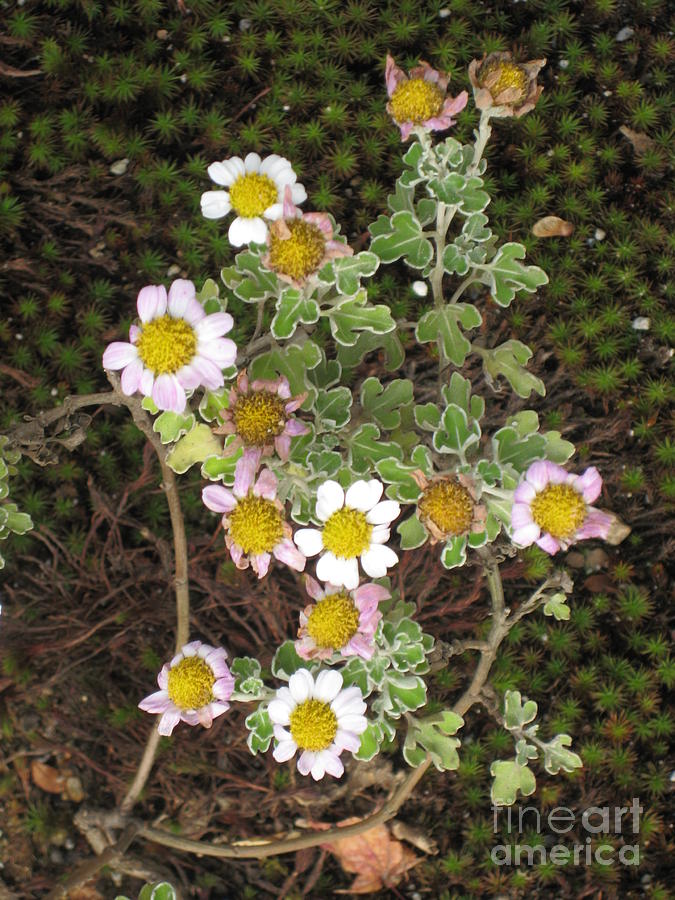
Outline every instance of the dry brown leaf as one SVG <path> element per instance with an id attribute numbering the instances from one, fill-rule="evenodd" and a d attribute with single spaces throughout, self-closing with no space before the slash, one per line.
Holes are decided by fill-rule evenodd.
<path id="1" fill-rule="evenodd" d="M 31 766 L 31 774 L 33 781 L 38 787 L 47 792 L 57 794 L 61 794 L 65 788 L 65 780 L 62 774 L 55 768 L 39 761 L 35 760 Z"/>
<path id="2" fill-rule="evenodd" d="M 574 229 L 573 224 L 557 216 L 550 215 L 542 218 L 537 221 L 532 228 L 532 232 L 535 236 L 543 238 L 555 237 L 559 236 L 568 237 L 573 233 Z"/>
<path id="3" fill-rule="evenodd" d="M 438 846 L 435 841 L 422 832 L 401 821 L 395 820 L 391 824 L 391 831 L 394 836 L 411 844 L 418 849 L 427 854 L 434 855 L 438 854 L 439 850 Z"/>
<path id="4" fill-rule="evenodd" d="M 70 891 L 67 896 L 69 900 L 104 900 L 103 895 L 98 892 L 94 887 L 84 885 Z"/>
<path id="5" fill-rule="evenodd" d="M 418 864 L 422 860 L 399 841 L 392 839 L 386 825 L 378 825 L 360 834 L 332 841 L 321 846 L 335 855 L 345 871 L 357 875 L 349 890 L 338 890 L 334 893 L 351 893 L 360 894 L 375 893 L 383 888 L 397 885 L 406 871 Z M 358 818 L 351 818 L 337 824 L 344 826 L 360 821 Z M 313 823 L 316 827 L 320 823 Z"/>
<path id="6" fill-rule="evenodd" d="M 619 129 L 620 133 L 628 139 L 632 145 L 635 152 L 639 155 L 641 155 L 650 150 L 654 145 L 654 140 L 647 135 L 633 130 L 627 126 L 623 125 Z"/>
<path id="7" fill-rule="evenodd" d="M 601 511 L 611 517 L 611 522 L 608 534 L 604 539 L 606 543 L 616 546 L 622 542 L 631 532 L 631 528 L 615 514 L 607 509 Z"/>

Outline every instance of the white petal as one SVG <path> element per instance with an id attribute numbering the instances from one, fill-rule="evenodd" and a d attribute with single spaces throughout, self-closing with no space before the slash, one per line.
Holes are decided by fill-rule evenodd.
<path id="1" fill-rule="evenodd" d="M 278 174 L 288 168 L 292 168 L 290 162 L 286 159 L 276 154 L 270 154 L 262 163 L 260 169 L 261 174 L 265 174 L 273 180 L 275 180 Z"/>
<path id="2" fill-rule="evenodd" d="M 212 181 L 224 187 L 230 187 L 236 179 L 238 174 L 234 169 L 225 162 L 215 162 L 208 166 L 207 172 Z"/>
<path id="3" fill-rule="evenodd" d="M 240 246 L 250 243 L 266 243 L 268 232 L 267 227 L 263 219 L 259 217 L 250 218 L 236 217 L 230 226 L 228 233 L 228 238 L 233 246 Z"/>
<path id="4" fill-rule="evenodd" d="M 366 708 L 360 688 L 356 685 L 351 685 L 343 690 L 335 699 L 332 703 L 331 707 L 339 719 L 341 715 L 358 714 L 362 714 Z"/>
<path id="5" fill-rule="evenodd" d="M 125 367 L 138 358 L 138 350 L 132 343 L 124 342 L 112 342 L 105 350 L 102 361 L 103 368 L 117 370 Z"/>
<path id="6" fill-rule="evenodd" d="M 317 577 L 320 581 L 329 582 L 337 586 L 342 586 L 342 582 L 340 579 L 341 567 L 338 563 L 338 561 L 333 553 L 328 551 L 321 555 L 317 563 L 316 571 Z"/>
<path id="7" fill-rule="evenodd" d="M 306 750 L 300 756 L 297 763 L 297 770 L 303 775 L 308 775 L 312 768 L 315 762 L 316 756 L 314 752 Z"/>
<path id="8" fill-rule="evenodd" d="M 177 318 L 183 318 L 187 310 L 190 306 L 196 295 L 194 283 L 185 279 L 175 279 L 171 285 L 168 295 L 168 310 L 172 317 Z"/>
<path id="9" fill-rule="evenodd" d="M 373 479 L 368 481 L 360 480 L 351 485 L 346 494 L 345 505 L 363 512 L 367 512 L 373 508 L 378 502 L 383 492 L 383 484 L 377 480 Z"/>
<path id="10" fill-rule="evenodd" d="M 344 506 L 345 496 L 342 488 L 337 481 L 327 480 L 318 488 L 317 492 L 316 515 L 320 520 L 325 521 L 336 511 Z"/>
<path id="11" fill-rule="evenodd" d="M 344 766 L 338 755 L 330 750 L 326 750 L 321 753 L 322 758 L 326 772 L 334 777 L 338 778 L 341 777 L 344 772 Z"/>
<path id="12" fill-rule="evenodd" d="M 396 502 L 391 500 L 387 500 L 378 503 L 368 512 L 366 518 L 369 523 L 376 525 L 387 524 L 396 519 L 400 512 L 400 505 Z"/>
<path id="13" fill-rule="evenodd" d="M 290 713 L 291 711 L 286 703 L 282 700 L 275 698 L 270 703 L 268 707 L 268 713 L 272 722 L 281 725 L 288 725 L 290 721 Z"/>
<path id="14" fill-rule="evenodd" d="M 225 191 L 206 191 L 201 196 L 200 203 L 202 215 L 206 218 L 211 219 L 216 219 L 221 218 L 229 213 L 232 208 L 228 193 Z"/>
<path id="15" fill-rule="evenodd" d="M 292 741 L 285 741 L 278 743 L 273 752 L 274 759 L 278 762 L 283 762 L 293 757 L 297 749 L 295 742 L 291 740 Z"/>
<path id="16" fill-rule="evenodd" d="M 365 716 L 361 715 L 346 715 L 339 718 L 339 727 L 347 731 L 350 731 L 356 734 L 361 734 L 367 728 L 367 720 Z"/>
<path id="17" fill-rule="evenodd" d="M 337 559 L 338 563 L 341 563 L 341 579 L 340 583 L 349 590 L 355 590 L 359 584 L 359 578 L 358 561 L 356 557 L 351 559 Z"/>
<path id="18" fill-rule="evenodd" d="M 373 545 L 361 555 L 361 563 L 365 572 L 371 577 L 376 578 L 386 576 L 387 568 L 395 565 L 398 561 L 398 557 L 392 549 L 384 545 Z"/>
<path id="19" fill-rule="evenodd" d="M 261 157 L 256 152 L 249 152 L 244 159 L 244 163 L 247 173 L 256 173 L 260 171 L 261 163 Z"/>
<path id="20" fill-rule="evenodd" d="M 343 679 L 340 673 L 335 670 L 328 669 L 321 672 L 317 677 L 314 688 L 313 697 L 326 703 L 330 703 L 338 696 L 343 684 Z"/>
<path id="21" fill-rule="evenodd" d="M 283 203 L 275 203 L 265 209 L 263 216 L 270 221 L 275 221 L 281 218 L 283 214 Z"/>
<path id="22" fill-rule="evenodd" d="M 140 318 L 143 323 L 147 323 L 155 318 L 160 317 L 166 312 L 167 304 L 167 292 L 163 285 L 149 285 L 142 288 L 139 292 L 137 299 L 137 310 Z"/>
<path id="23" fill-rule="evenodd" d="M 305 189 L 302 184 L 293 184 L 291 187 L 291 195 L 294 205 L 299 205 L 304 202 L 307 198 L 307 194 Z"/>
<path id="24" fill-rule="evenodd" d="M 311 528 L 304 528 L 296 531 L 294 535 L 294 540 L 297 546 L 305 556 L 310 557 L 319 553 L 323 548 L 322 534 L 319 530 Z"/>
<path id="25" fill-rule="evenodd" d="M 371 544 L 382 544 L 388 541 L 391 533 L 388 527 L 380 525 L 381 526 L 375 526 L 371 534 Z"/>
<path id="26" fill-rule="evenodd" d="M 288 685 L 290 691 L 293 698 L 298 705 L 312 696 L 314 688 L 314 680 L 308 669 L 299 669 L 290 677 Z"/>
<path id="27" fill-rule="evenodd" d="M 311 776 L 316 781 L 320 780 L 325 776 L 326 767 L 322 752 L 316 755 L 316 757 L 311 769 Z"/>
<path id="28" fill-rule="evenodd" d="M 207 316 L 197 323 L 195 330 L 200 341 L 207 342 L 220 338 L 224 334 L 230 331 L 233 326 L 233 317 L 228 313 L 214 313 Z"/>

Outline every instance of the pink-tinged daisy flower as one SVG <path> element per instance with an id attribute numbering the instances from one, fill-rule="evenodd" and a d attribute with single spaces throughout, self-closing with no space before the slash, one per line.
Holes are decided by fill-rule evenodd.
<path id="1" fill-rule="evenodd" d="M 143 699 L 138 706 L 149 713 L 162 714 L 157 728 L 161 735 L 169 736 L 180 720 L 190 725 L 200 725 L 210 728 L 214 719 L 230 708 L 228 701 L 233 693 L 235 680 L 226 663 L 227 653 L 223 648 L 214 648 L 197 640 L 185 645 L 171 661 L 163 666 L 158 676 L 160 690 Z"/>
<path id="2" fill-rule="evenodd" d="M 234 341 L 223 337 L 233 326 L 232 316 L 226 312 L 207 315 L 196 296 L 194 283 L 180 279 L 173 282 L 168 293 L 163 285 L 152 285 L 141 288 L 136 302 L 141 325 L 131 325 L 128 342 L 112 342 L 103 353 L 103 368 L 110 370 L 122 370 L 121 389 L 128 397 L 138 391 L 147 397 L 151 397 L 158 409 L 181 413 L 187 405 L 186 391 L 202 386 L 212 390 L 223 387 L 224 381 L 222 369 L 234 365 L 237 349 Z"/>
<path id="3" fill-rule="evenodd" d="M 300 626 L 294 648 L 302 659 L 330 659 L 337 651 L 344 657 L 356 655 L 369 660 L 374 654 L 373 638 L 382 615 L 378 608 L 379 602 L 390 597 L 390 592 L 384 587 L 375 583 L 363 584 L 352 592 L 338 586 L 327 584 L 323 587 L 310 576 L 305 575 L 305 584 L 307 592 L 316 602 L 307 606 L 300 614 Z"/>
<path id="4" fill-rule="evenodd" d="M 524 63 L 515 63 L 509 51 L 498 51 L 486 55 L 480 60 L 474 60 L 470 63 L 468 73 L 474 92 L 474 100 L 479 110 L 490 109 L 494 117 L 520 117 L 534 108 L 543 90 L 543 86 L 537 84 L 538 73 L 546 63 L 545 59 L 534 60 Z"/>
<path id="5" fill-rule="evenodd" d="M 208 173 L 213 182 L 227 189 L 209 191 L 202 194 L 201 201 L 202 214 L 208 219 L 220 219 L 232 210 L 237 214 L 230 226 L 228 236 L 231 244 L 238 247 L 252 242 L 261 244 L 266 241 L 268 233 L 267 222 L 279 219 L 283 213 L 283 202 L 285 187 L 289 188 L 294 204 L 302 203 L 307 197 L 305 188 L 297 182 L 297 177 L 288 160 L 275 154 L 268 156 L 263 160 L 257 153 L 248 153 L 244 160 L 234 157 L 211 164 L 208 168 Z"/>
<path id="6" fill-rule="evenodd" d="M 269 469 L 263 469 L 254 484 L 255 474 L 257 467 L 250 458 L 241 457 L 235 469 L 235 479 L 232 491 L 221 485 L 207 485 L 202 492 L 203 501 L 209 509 L 223 514 L 222 522 L 225 533 L 225 543 L 237 568 L 246 569 L 250 564 L 260 579 L 267 574 L 272 556 L 298 571 L 303 571 L 306 561 L 304 555 L 296 549 L 291 539 L 292 529 L 284 519 L 283 506 L 277 498 L 277 478 Z"/>
<path id="7" fill-rule="evenodd" d="M 227 444 L 223 452 L 229 456 L 243 446 L 245 456 L 256 470 L 262 457 L 271 455 L 275 451 L 281 460 L 286 461 L 290 454 L 291 438 L 307 433 L 309 429 L 306 424 L 292 415 L 302 404 L 307 397 L 306 393 L 292 397 L 287 377 L 281 376 L 275 380 L 255 380 L 250 383 L 246 371 L 242 370 L 238 375 L 236 385 L 229 393 L 229 407 L 219 412 L 224 423 L 214 430 L 215 434 L 236 435 L 235 439 Z"/>
<path id="8" fill-rule="evenodd" d="M 286 186 L 284 196 L 283 215 L 269 227 L 268 251 L 262 259 L 263 265 L 277 274 L 280 279 L 300 288 L 331 259 L 352 255 L 354 250 L 345 243 L 334 239 L 333 225 L 328 214 L 315 212 L 303 213 L 293 203 L 290 188 Z"/>
<path id="9" fill-rule="evenodd" d="M 420 127 L 434 131 L 445 130 L 456 123 L 452 117 L 464 109 L 468 100 L 467 92 L 463 91 L 455 97 L 446 96 L 449 76 L 432 68 L 428 63 L 421 61 L 419 66 L 412 69 L 408 75 L 396 65 L 394 59 L 388 54 L 386 62 L 385 78 L 389 100 L 386 110 L 400 128 L 402 141 L 406 141 L 415 127 Z"/>
<path id="10" fill-rule="evenodd" d="M 373 578 L 384 577 L 388 568 L 397 564 L 399 558 L 394 551 L 385 545 L 390 536 L 389 524 L 401 513 L 398 502 L 388 500 L 379 502 L 383 492 L 383 484 L 375 479 L 356 481 L 345 493 L 338 482 L 329 479 L 317 490 L 316 516 L 322 523 L 322 529 L 306 528 L 297 530 L 293 538 L 305 556 L 314 556 L 321 553 L 316 569 L 319 580 L 352 590 L 359 586 L 359 557 L 365 573 Z"/>
<path id="11" fill-rule="evenodd" d="M 298 771 L 304 775 L 311 774 L 313 779 L 319 781 L 326 773 L 339 778 L 345 770 L 339 755 L 345 750 L 356 752 L 360 746 L 360 735 L 367 729 L 366 708 L 359 686 L 352 686 L 342 690 L 343 676 L 335 670 L 326 670 L 319 673 L 315 681 L 311 673 L 305 669 L 300 669 L 289 678 L 288 687 L 279 688 L 267 711 L 274 726 L 275 745 L 273 756 L 279 763 L 291 759 L 298 750 L 302 751 L 297 763 Z"/>
<path id="12" fill-rule="evenodd" d="M 551 555 L 561 549 L 565 550 L 573 543 L 582 539 L 607 537 L 612 521 L 610 516 L 589 505 L 599 496 L 603 480 L 595 467 L 590 467 L 581 475 L 570 474 L 563 467 L 548 461 L 537 461 L 528 468 L 524 479 L 515 490 L 511 516 L 512 536 L 514 543 L 520 546 L 529 546 L 534 542 Z"/>

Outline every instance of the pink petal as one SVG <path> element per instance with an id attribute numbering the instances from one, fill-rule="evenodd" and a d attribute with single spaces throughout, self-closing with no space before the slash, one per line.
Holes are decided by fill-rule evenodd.
<path id="1" fill-rule="evenodd" d="M 126 367 L 134 361 L 138 359 L 138 351 L 130 342 L 112 342 L 106 349 L 103 355 L 102 364 L 104 369 L 117 370 Z"/>
<path id="2" fill-rule="evenodd" d="M 183 318 L 184 314 L 188 308 L 196 293 L 194 284 L 191 281 L 183 279 L 178 279 L 173 281 L 170 287 L 168 295 L 168 311 L 173 318 Z"/>
<path id="3" fill-rule="evenodd" d="M 139 708 L 147 712 L 157 714 L 166 712 L 172 704 L 170 699 L 166 690 L 160 690 L 146 697 L 138 704 Z"/>
<path id="4" fill-rule="evenodd" d="M 137 308 L 139 316 L 142 322 L 146 323 L 155 318 L 162 316 L 166 312 L 167 306 L 167 292 L 163 285 L 150 285 L 140 289 L 137 299 Z"/>
<path id="5" fill-rule="evenodd" d="M 596 467 L 590 467 L 580 476 L 578 476 L 574 484 L 575 489 L 582 492 L 584 500 L 588 503 L 595 501 L 601 492 L 602 484 L 602 479 Z"/>
<path id="6" fill-rule="evenodd" d="M 514 491 L 513 500 L 519 503 L 530 503 L 536 497 L 536 489 L 527 481 L 522 481 Z"/>
<path id="7" fill-rule="evenodd" d="M 400 83 L 407 80 L 407 77 L 403 71 L 396 65 L 392 56 L 388 54 L 386 59 L 385 78 L 388 96 L 391 97 Z"/>
<path id="8" fill-rule="evenodd" d="M 187 390 L 194 390 L 202 384 L 202 377 L 199 371 L 191 364 L 182 367 L 176 374 L 177 379 L 183 388 Z"/>
<path id="9" fill-rule="evenodd" d="M 137 358 L 124 368 L 120 381 L 122 392 L 128 396 L 132 395 L 139 389 L 142 374 L 144 368 L 141 360 Z"/>
<path id="10" fill-rule="evenodd" d="M 372 643 L 367 641 L 359 634 L 355 634 L 344 648 L 342 648 L 342 654 L 346 656 L 351 655 L 357 655 L 367 660 L 371 659 L 374 653 L 374 647 Z"/>
<path id="11" fill-rule="evenodd" d="M 411 122 L 406 122 L 399 125 L 400 130 L 401 134 L 401 140 L 406 141 L 409 137 L 415 125 Z"/>
<path id="12" fill-rule="evenodd" d="M 230 556 L 235 565 L 239 569 L 244 569 L 248 568 L 249 563 L 247 558 L 244 557 L 243 549 L 238 545 L 232 542 L 229 547 Z"/>
<path id="13" fill-rule="evenodd" d="M 275 500 L 278 482 L 276 477 L 272 471 L 268 469 L 263 469 L 260 473 L 253 489 L 254 495 L 270 500 Z"/>
<path id="14" fill-rule="evenodd" d="M 285 429 L 285 433 L 291 436 L 297 436 L 305 434 L 309 432 L 309 426 L 304 422 L 298 419 L 289 419 L 286 424 Z"/>
<path id="15" fill-rule="evenodd" d="M 321 585 L 311 575 L 307 574 L 304 577 L 305 589 L 308 595 L 313 599 L 318 601 L 325 596 L 325 592 Z M 328 585 L 325 587 L 328 589 Z"/>
<path id="16" fill-rule="evenodd" d="M 155 381 L 152 391 L 152 398 L 158 409 L 182 413 L 186 406 L 186 394 L 175 375 L 165 373 L 158 376 Z"/>
<path id="17" fill-rule="evenodd" d="M 206 387 L 213 390 L 223 386 L 224 380 L 221 368 L 212 361 L 199 354 L 191 360 L 190 366 L 200 375 L 201 383 Z"/>
<path id="18" fill-rule="evenodd" d="M 233 326 L 233 317 L 228 313 L 216 313 L 209 315 L 196 324 L 196 330 L 199 340 L 206 342 L 219 338 L 231 330 Z"/>
<path id="19" fill-rule="evenodd" d="M 536 540 L 537 545 L 543 550 L 551 555 L 556 554 L 560 549 L 560 543 L 548 533 L 544 533 L 540 538 Z"/>
<path id="20" fill-rule="evenodd" d="M 179 711 L 174 709 L 168 711 L 163 714 L 158 724 L 158 733 L 164 736 L 170 736 L 180 720 L 181 716 Z"/>
<path id="21" fill-rule="evenodd" d="M 146 397 L 151 397 L 155 379 L 152 371 L 147 368 L 142 371 L 140 382 L 140 392 Z"/>
<path id="22" fill-rule="evenodd" d="M 515 531 L 532 523 L 533 519 L 531 509 L 529 505 L 524 503 L 514 503 L 511 512 L 511 526 Z"/>
<path id="23" fill-rule="evenodd" d="M 227 338 L 219 338 L 212 341 L 204 342 L 200 342 L 198 346 L 198 354 L 203 358 L 208 359 L 214 363 L 220 368 L 226 368 L 232 366 L 236 360 L 237 348 L 235 342 Z"/>
<path id="24" fill-rule="evenodd" d="M 237 462 L 235 468 L 235 478 L 233 488 L 233 492 L 236 497 L 241 498 L 246 497 L 253 485 L 257 464 L 255 458 L 244 453 Z"/>
<path id="25" fill-rule="evenodd" d="M 303 775 L 308 775 L 314 765 L 316 756 L 314 752 L 305 750 L 300 756 L 297 763 L 297 770 Z"/>
<path id="26" fill-rule="evenodd" d="M 273 551 L 275 558 L 284 563 L 294 570 L 301 572 L 304 570 L 306 563 L 306 558 L 295 546 L 289 539 L 285 538 L 280 543 L 276 545 Z"/>
<path id="27" fill-rule="evenodd" d="M 277 454 L 282 461 L 288 460 L 290 454 L 291 440 L 290 436 L 284 433 L 274 438 L 274 446 Z"/>
<path id="28" fill-rule="evenodd" d="M 136 324 L 132 324 L 129 329 L 129 339 L 132 344 L 136 344 L 139 338 L 142 333 L 142 329 Z"/>
<path id="29" fill-rule="evenodd" d="M 352 732 L 340 728 L 337 733 L 334 740 L 335 746 L 343 750 L 354 752 L 358 751 L 361 743 L 359 736 Z"/>
<path id="30" fill-rule="evenodd" d="M 251 564 L 254 571 L 257 575 L 259 579 L 264 577 L 268 572 L 271 559 L 271 554 L 267 552 L 251 556 Z"/>
<path id="31" fill-rule="evenodd" d="M 542 491 L 550 481 L 549 465 L 547 461 L 536 461 L 528 468 L 525 474 L 526 479 L 534 488 L 538 492 Z"/>
<path id="32" fill-rule="evenodd" d="M 512 539 L 515 544 L 522 547 L 525 547 L 530 545 L 539 538 L 541 531 L 540 526 L 533 522 L 516 529 L 512 534 Z"/>
<path id="33" fill-rule="evenodd" d="M 390 597 L 390 592 L 383 586 L 372 583 L 360 585 L 353 594 L 353 598 L 356 604 L 359 609 L 363 608 L 365 605 L 373 603 L 377 604 L 381 601 Z"/>
<path id="34" fill-rule="evenodd" d="M 577 531 L 575 535 L 575 540 L 579 540 L 591 538 L 598 538 L 605 539 L 609 532 L 612 522 L 612 518 L 608 515 L 597 509 L 591 507 L 583 524 Z"/>
<path id="35" fill-rule="evenodd" d="M 202 500 L 207 507 L 213 511 L 223 513 L 231 512 L 237 506 L 237 501 L 230 490 L 220 485 L 206 485 L 202 491 Z"/>
<path id="36" fill-rule="evenodd" d="M 321 760 L 326 773 L 327 773 L 334 777 L 338 778 L 342 776 L 344 772 L 344 766 L 337 753 L 326 750 L 321 753 Z M 314 767 L 312 773 L 314 778 Z"/>

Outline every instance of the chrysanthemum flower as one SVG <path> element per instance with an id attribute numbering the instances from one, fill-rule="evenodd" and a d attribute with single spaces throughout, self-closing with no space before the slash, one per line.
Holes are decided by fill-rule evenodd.
<path id="1" fill-rule="evenodd" d="M 235 680 L 226 663 L 227 653 L 223 648 L 214 648 L 197 640 L 185 645 L 171 661 L 163 666 L 158 676 L 160 690 L 143 699 L 138 706 L 149 713 L 162 714 L 157 728 L 161 735 L 169 736 L 180 720 L 190 725 L 200 724 L 209 729 L 214 719 L 226 711 L 231 706 L 228 702 L 233 692 Z"/>
<path id="2" fill-rule="evenodd" d="M 378 609 L 379 602 L 390 597 L 390 593 L 385 587 L 373 583 L 360 585 L 355 591 L 348 591 L 338 586 L 327 584 L 323 587 L 309 575 L 304 575 L 307 592 L 316 602 L 307 606 L 300 614 L 300 626 L 295 648 L 299 656 L 305 659 L 329 659 L 336 651 L 345 657 L 356 655 L 369 660 L 374 653 L 373 638 L 382 615 Z"/>
<path id="3" fill-rule="evenodd" d="M 263 160 L 257 153 L 248 153 L 244 160 L 235 156 L 221 162 L 215 162 L 208 167 L 208 173 L 213 182 L 228 189 L 208 191 L 202 194 L 201 207 L 203 215 L 211 220 L 221 218 L 233 210 L 237 215 L 229 227 L 228 237 L 231 244 L 238 247 L 252 242 L 265 243 L 268 233 L 267 221 L 273 221 L 282 217 L 284 190 L 289 186 L 293 203 L 303 203 L 307 195 L 304 187 L 297 183 L 297 177 L 288 160 L 275 154 L 268 156 Z"/>
<path id="4" fill-rule="evenodd" d="M 543 90 L 543 86 L 537 84 L 537 75 L 546 63 L 545 59 L 534 60 L 524 63 L 514 63 L 510 51 L 488 53 L 480 60 L 473 60 L 469 66 L 469 76 L 474 92 L 475 103 L 478 109 L 491 109 L 494 117 L 520 117 L 534 108 Z"/>
<path id="5" fill-rule="evenodd" d="M 562 549 L 567 549 L 573 542 L 594 537 L 603 538 L 607 536 L 612 521 L 610 516 L 589 505 L 599 496 L 603 480 L 595 467 L 590 467 L 581 475 L 569 474 L 563 467 L 548 461 L 537 461 L 528 468 L 524 479 L 515 490 L 511 516 L 512 536 L 514 543 L 520 546 L 529 546 L 534 542 L 551 555 Z"/>
<path id="6" fill-rule="evenodd" d="M 352 255 L 354 250 L 345 243 L 334 239 L 333 225 L 329 216 L 325 213 L 303 213 L 293 202 L 290 188 L 286 186 L 284 194 L 283 215 L 270 226 L 268 241 L 268 251 L 262 259 L 263 265 L 277 274 L 280 279 L 301 288 L 310 277 L 321 269 L 331 259 Z"/>
<path id="7" fill-rule="evenodd" d="M 450 76 L 432 68 L 428 63 L 421 61 L 419 66 L 412 69 L 408 75 L 396 65 L 394 59 L 388 54 L 386 62 L 385 78 L 389 100 L 386 109 L 400 129 L 402 141 L 406 141 L 415 127 L 420 127 L 435 131 L 442 131 L 456 123 L 452 117 L 462 111 L 468 102 L 468 92 L 463 91 L 455 97 L 445 96 Z"/>
<path id="8" fill-rule="evenodd" d="M 254 484 L 256 468 L 249 459 L 243 457 L 236 463 L 234 487 L 230 490 L 221 485 L 207 485 L 202 492 L 203 501 L 208 508 L 216 512 L 224 513 L 222 522 L 225 533 L 225 543 L 237 568 L 246 569 L 250 564 L 260 579 L 267 573 L 272 556 L 298 571 L 303 571 L 306 561 L 302 553 L 298 551 L 291 540 L 292 530 L 284 518 L 282 504 L 277 498 L 277 478 L 269 469 L 263 469 Z"/>
<path id="9" fill-rule="evenodd" d="M 339 778 L 345 770 L 339 755 L 345 750 L 356 752 L 360 746 L 359 736 L 367 728 L 366 706 L 358 685 L 342 689 L 343 681 L 342 675 L 334 670 L 321 671 L 315 680 L 308 670 L 300 669 L 291 676 L 287 687 L 281 687 L 267 709 L 274 728 L 274 735 L 277 742 L 273 752 L 274 757 L 279 763 L 291 759 L 298 749 L 302 751 L 297 763 L 298 771 L 304 775 L 310 774 L 318 782 L 326 773 Z"/>
<path id="10" fill-rule="evenodd" d="M 478 504 L 476 486 L 472 479 L 462 474 L 454 478 L 441 476 L 428 480 L 420 469 L 411 474 L 422 491 L 417 503 L 417 515 L 430 536 L 430 542 L 434 544 L 451 538 L 484 531 L 487 511 L 483 505 Z"/>
<path id="11" fill-rule="evenodd" d="M 302 404 L 306 398 L 306 393 L 292 397 L 287 377 L 281 376 L 275 380 L 255 380 L 250 383 L 246 371 L 242 370 L 238 374 L 236 387 L 231 389 L 229 396 L 229 407 L 219 412 L 224 424 L 213 430 L 217 434 L 236 435 L 235 439 L 227 444 L 223 452 L 228 456 L 243 446 L 245 455 L 257 469 L 262 456 L 272 454 L 275 450 L 281 460 L 287 460 L 290 452 L 291 438 L 307 433 L 309 429 L 306 424 L 292 415 Z"/>
<path id="12" fill-rule="evenodd" d="M 145 286 L 138 294 L 137 303 L 140 325 L 131 325 L 129 333 L 130 342 L 112 342 L 103 353 L 103 368 L 111 370 L 122 369 L 121 388 L 126 395 L 132 395 L 137 391 L 152 399 L 158 409 L 181 413 L 186 407 L 186 391 L 202 386 L 214 390 L 224 385 L 222 369 L 234 365 L 237 349 L 234 341 L 223 337 L 233 326 L 232 316 L 227 313 L 207 314 L 196 297 L 194 283 L 179 279 L 172 283 L 168 295 L 163 285 Z"/>
<path id="13" fill-rule="evenodd" d="M 316 516 L 323 524 L 321 530 L 313 528 L 298 529 L 293 538 L 306 557 L 322 553 L 317 565 L 317 577 L 322 581 L 353 590 L 359 585 L 358 559 L 367 575 L 374 578 L 385 576 L 388 569 L 398 562 L 397 554 L 385 545 L 390 536 L 389 524 L 401 513 L 398 502 L 388 500 L 379 502 L 384 486 L 377 479 L 356 481 L 345 493 L 338 482 L 331 480 L 324 482 L 317 490 Z"/>

